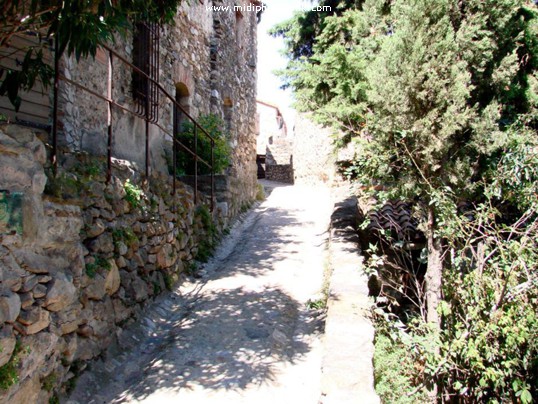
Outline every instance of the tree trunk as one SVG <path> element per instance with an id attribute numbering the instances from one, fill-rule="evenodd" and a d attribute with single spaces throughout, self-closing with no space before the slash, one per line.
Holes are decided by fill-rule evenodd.
<path id="1" fill-rule="evenodd" d="M 435 213 L 434 208 L 430 206 L 428 210 L 427 239 L 428 257 L 426 276 L 426 283 L 425 288 L 426 292 L 427 314 L 427 322 L 434 323 L 437 329 L 440 330 L 440 317 L 437 312 L 437 308 L 441 299 L 441 290 L 443 266 L 442 259 L 442 253 L 441 240 L 435 234 Z"/>
<path id="2" fill-rule="evenodd" d="M 435 218 L 435 210 L 431 205 L 428 209 L 427 236 L 428 258 L 426 274 L 426 283 L 425 288 L 426 294 L 427 316 L 427 322 L 433 325 L 438 333 L 441 328 L 441 319 L 437 311 L 438 306 L 441 299 L 441 289 L 443 272 L 442 251 L 441 240 L 435 234 L 436 225 Z M 429 387 L 428 397 L 430 403 L 438 403 L 438 386 L 433 379 Z M 436 352 L 439 352 L 439 347 L 436 345 Z"/>

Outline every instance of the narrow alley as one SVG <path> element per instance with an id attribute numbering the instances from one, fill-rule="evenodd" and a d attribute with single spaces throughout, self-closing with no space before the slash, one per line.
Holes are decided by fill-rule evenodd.
<path id="1" fill-rule="evenodd" d="M 96 363 L 80 377 L 68 403 L 142 402 L 147 403 L 179 402 L 184 403 L 318 403 L 320 399 L 323 321 L 319 311 L 307 308 L 307 300 L 319 299 L 323 284 L 323 274 L 328 265 L 327 248 L 329 222 L 333 206 L 329 190 L 325 188 L 311 188 L 281 185 L 270 189 L 268 198 L 241 218 L 218 248 L 213 259 L 199 271 L 200 278 L 184 282 L 172 293 L 157 300 L 139 324 L 128 328 L 119 337 L 120 345 L 110 349 L 106 360 Z"/>

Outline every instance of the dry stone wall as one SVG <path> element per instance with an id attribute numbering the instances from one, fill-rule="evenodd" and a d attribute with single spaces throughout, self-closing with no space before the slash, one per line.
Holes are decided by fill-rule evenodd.
<path id="1" fill-rule="evenodd" d="M 294 176 L 296 184 L 314 184 L 325 183 L 330 184 L 337 180 L 335 161 L 334 148 L 330 129 L 320 126 L 313 121 L 309 114 L 299 113 L 296 117 L 293 151 L 294 165 Z"/>
<path id="2" fill-rule="evenodd" d="M 232 154 L 231 163 L 227 173 L 238 181 L 241 189 L 239 205 L 247 203 L 255 198 L 257 187 L 256 143 L 256 82 L 257 78 L 256 67 L 257 63 L 256 54 L 256 46 L 257 18 L 256 13 L 252 5 L 257 2 L 242 0 L 236 2 L 228 0 L 213 0 L 212 4 L 217 7 L 222 6 L 230 6 L 228 11 L 213 11 L 213 29 L 210 45 L 211 112 L 221 117 L 226 122 Z M 236 5 L 241 8 L 233 9 Z"/>
<path id="3" fill-rule="evenodd" d="M 52 396 L 66 391 L 89 360 L 101 355 L 111 343 L 120 338 L 122 328 L 136 320 L 146 304 L 175 283 L 192 264 L 195 257 L 206 254 L 224 222 L 217 209 L 212 216 L 204 205 L 195 206 L 192 188 L 179 182 L 176 194 L 172 195 L 171 177 L 157 173 L 148 180 L 143 181 L 134 164 L 115 159 L 112 180 L 108 185 L 105 181 L 104 160 L 85 154 L 64 155 L 57 175 L 47 183 L 44 166 L 46 162 L 45 145 L 37 138 L 43 135 L 26 128 L 5 125 L 0 127 L 0 188 L 23 193 L 22 234 L 0 234 L 0 402 L 21 403 L 25 402 L 46 403 Z"/>

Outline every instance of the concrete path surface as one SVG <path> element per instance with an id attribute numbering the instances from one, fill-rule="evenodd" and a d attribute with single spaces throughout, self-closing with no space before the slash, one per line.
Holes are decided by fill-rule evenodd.
<path id="1" fill-rule="evenodd" d="M 106 360 L 93 364 L 92 369 L 81 376 L 68 403 L 242 403 L 315 404 L 320 402 L 323 349 L 322 332 L 323 321 L 320 312 L 306 308 L 307 299 L 319 297 L 327 261 L 327 245 L 329 222 L 333 206 L 329 191 L 324 188 L 310 188 L 295 186 L 276 186 L 265 201 L 245 215 L 218 249 L 215 257 L 202 270 L 202 279 L 185 282 L 173 293 L 155 302 L 138 326 L 123 332 L 119 337 L 119 345 L 110 351 Z"/>

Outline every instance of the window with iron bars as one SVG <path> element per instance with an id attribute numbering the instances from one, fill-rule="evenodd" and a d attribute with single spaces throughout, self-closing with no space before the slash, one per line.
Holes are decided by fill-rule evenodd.
<path id="1" fill-rule="evenodd" d="M 156 23 L 151 23 L 143 22 L 137 24 L 134 36 L 133 45 L 133 63 L 140 71 L 133 71 L 132 88 L 133 96 L 136 106 L 136 113 L 140 116 L 152 122 L 157 122 L 158 118 L 159 90 L 157 85 L 159 78 L 159 38 L 160 26 Z"/>

